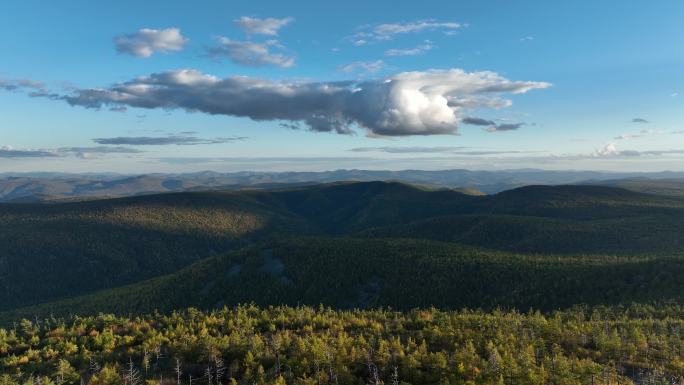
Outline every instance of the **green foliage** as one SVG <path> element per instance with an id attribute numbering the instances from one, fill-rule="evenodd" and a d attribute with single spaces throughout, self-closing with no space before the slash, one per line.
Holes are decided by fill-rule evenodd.
<path id="1" fill-rule="evenodd" d="M 53 378 L 56 384 L 82 381 L 94 385 L 159 384 L 160 377 L 167 384 L 208 384 L 342 384 L 383 383 L 438 384 L 607 384 L 657 383 L 680 384 L 684 379 L 684 308 L 675 306 L 657 308 L 639 305 L 624 308 L 577 308 L 545 315 L 535 312 L 523 314 L 517 312 L 445 311 L 424 308 L 401 313 L 385 310 L 361 311 L 335 311 L 326 308 L 245 306 L 209 312 L 195 310 L 133 317 L 100 316 L 44 320 L 31 332 L 0 329 L 0 342 L 8 347 L 0 355 L 0 385 L 36 383 L 36 378 Z M 63 367 L 70 373 L 69 380 L 61 381 Z"/>
<path id="2" fill-rule="evenodd" d="M 32 319 L 36 316 L 79 314 L 96 314 L 103 311 L 121 314 L 152 312 L 156 309 L 165 311 L 192 306 L 206 309 L 252 302 L 264 306 L 278 304 L 322 304 L 339 308 L 365 308 L 384 306 L 405 310 L 417 307 L 464 308 L 506 308 L 551 310 L 570 307 L 577 304 L 602 305 L 673 301 L 684 302 L 684 257 L 643 257 L 522 255 L 431 241 L 403 239 L 305 238 L 277 242 L 203 260 L 176 273 L 131 285 L 52 303 L 0 313 L 0 320 L 6 324 L 24 317 Z"/>
<path id="3" fill-rule="evenodd" d="M 353 236 L 431 239 L 510 251 L 545 254 L 641 255 L 664 256 L 682 250 L 681 235 L 684 231 L 684 200 L 637 193 L 619 189 L 594 186 L 525 187 L 491 196 L 471 196 L 450 190 L 433 190 L 397 183 L 370 182 L 366 183 L 339 183 L 277 190 L 183 193 L 55 204 L 0 204 L 0 243 L 3 247 L 0 263 L 0 311 L 115 287 L 174 272 L 199 260 L 259 242 L 299 235 Z"/>
<path id="4" fill-rule="evenodd" d="M 298 220 L 272 204 L 262 202 L 259 194 L 227 193 L 171 194 L 73 203 L 32 205 L 4 204 L 0 206 L 0 311 L 12 308 L 125 284 L 172 272 L 220 251 L 236 249 L 266 236 L 275 237 L 297 228 Z"/>
<path id="5" fill-rule="evenodd" d="M 120 286 L 174 272 L 199 260 L 252 244 L 299 235 L 353 236 L 431 239 L 509 251 L 545 254 L 644 255 L 668 256 L 681 250 L 681 235 L 684 231 L 684 200 L 595 186 L 526 187 L 490 196 L 471 196 L 451 190 L 433 190 L 392 182 L 369 182 L 365 183 L 338 183 L 277 190 L 255 190 L 167 194 L 55 204 L 0 204 L 0 243 L 3 247 L 0 263 L 0 311 Z"/>
<path id="6" fill-rule="evenodd" d="M 276 190 L 187 193 L 47 205 L 0 205 L 0 326 L 0 385 L 51 385 L 74 384 L 115 385 L 324 384 L 681 384 L 684 371 L 684 259 L 681 236 L 684 231 L 684 200 L 595 186 L 526 187 L 491 196 L 471 196 L 448 190 L 433 190 L 396 183 L 341 183 Z"/>

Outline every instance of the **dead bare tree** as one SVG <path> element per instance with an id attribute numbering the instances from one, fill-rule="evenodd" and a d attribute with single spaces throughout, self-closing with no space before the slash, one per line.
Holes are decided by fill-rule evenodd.
<path id="1" fill-rule="evenodd" d="M 367 353 L 367 362 L 366 364 L 368 368 L 369 372 L 370 379 L 369 380 L 371 385 L 379 385 L 381 384 L 380 377 L 377 365 L 374 364 L 372 360 L 372 349 L 371 351 Z"/>
<path id="2" fill-rule="evenodd" d="M 176 358 L 176 364 L 174 368 L 174 370 L 177 376 L 177 385 L 180 385 L 181 383 L 181 374 L 182 376 L 181 364 L 180 359 Z"/>
<path id="3" fill-rule="evenodd" d="M 101 368 L 101 367 L 97 361 L 95 361 L 91 356 L 89 359 L 89 370 L 91 374 L 95 374 L 100 372 Z"/>
<path id="4" fill-rule="evenodd" d="M 211 366 L 207 366 L 205 370 L 205 377 L 207 380 L 208 385 L 212 385 L 213 383 L 213 374 Z"/>
<path id="5" fill-rule="evenodd" d="M 124 385 L 141 385 L 141 378 L 140 373 L 135 367 L 133 363 L 132 358 L 129 358 L 129 362 L 128 367 L 125 372 L 124 379 Z"/>
<path id="6" fill-rule="evenodd" d="M 327 361 L 328 361 L 328 369 L 329 381 L 334 381 L 335 384 L 339 383 L 338 382 L 338 377 L 336 371 L 334 370 L 333 363 L 333 355 L 330 351 L 326 349 L 325 353 Z"/>
<path id="7" fill-rule="evenodd" d="M 150 357 L 149 352 L 145 349 L 143 353 L 142 361 L 142 365 L 145 371 L 145 374 L 147 374 L 149 370 L 150 366 Z"/>
<path id="8" fill-rule="evenodd" d="M 216 380 L 216 384 L 221 384 L 221 380 L 224 375 L 226 370 L 225 365 L 223 359 L 220 355 L 214 357 L 215 375 Z"/>

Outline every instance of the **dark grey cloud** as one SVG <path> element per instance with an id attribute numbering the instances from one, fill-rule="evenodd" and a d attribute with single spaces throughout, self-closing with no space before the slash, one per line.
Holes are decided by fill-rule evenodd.
<path id="1" fill-rule="evenodd" d="M 56 150 L 61 153 L 98 153 L 102 154 L 117 153 L 131 154 L 138 153 L 142 153 L 142 151 L 132 148 L 117 146 L 119 147 L 99 146 L 93 147 L 63 147 Z"/>
<path id="2" fill-rule="evenodd" d="M 474 117 L 465 117 L 462 121 L 462 123 L 471 125 L 484 126 L 493 126 L 497 123 L 491 120 L 487 120 L 482 118 Z"/>
<path id="3" fill-rule="evenodd" d="M 156 52 L 166 52 L 182 50 L 188 39 L 182 36 L 179 28 L 169 28 L 160 30 L 145 28 L 134 33 L 115 37 L 114 42 L 117 52 L 138 57 L 150 57 Z"/>
<path id="4" fill-rule="evenodd" d="M 279 126 L 285 128 L 291 129 L 293 130 L 297 130 L 301 129 L 301 127 L 298 122 L 291 123 L 287 123 L 286 122 L 282 123 L 279 123 Z"/>
<path id="5" fill-rule="evenodd" d="M 135 154 L 143 152 L 135 149 L 123 147 L 110 147 L 106 146 L 86 147 L 65 147 L 54 149 L 16 149 L 10 146 L 2 146 L 0 149 L 0 158 L 47 158 L 68 156 L 70 155 L 85 158 L 108 154 Z"/>
<path id="6" fill-rule="evenodd" d="M 45 87 L 44 83 L 37 81 L 26 79 L 0 79 L 0 89 L 7 91 L 21 91 L 28 90 L 34 92 L 45 92 Z"/>
<path id="7" fill-rule="evenodd" d="M 56 157 L 60 155 L 53 151 L 46 150 L 40 149 L 35 150 L 31 149 L 15 149 L 10 146 L 0 146 L 0 158 L 37 158 Z"/>
<path id="8" fill-rule="evenodd" d="M 191 145 L 214 144 L 228 143 L 246 139 L 246 137 L 229 137 L 207 138 L 202 138 L 194 136 L 184 135 L 169 135 L 171 136 L 157 137 L 149 137 L 145 136 L 139 137 L 124 137 L 102 138 L 96 138 L 92 140 L 98 144 L 109 145 L 134 145 L 138 146 L 145 145 Z"/>
<path id="9" fill-rule="evenodd" d="M 62 98 L 62 95 L 49 92 L 44 83 L 38 81 L 27 79 L 0 79 L 0 90 L 12 92 L 22 92 L 32 98 L 47 98 L 53 100 L 58 100 Z"/>
<path id="10" fill-rule="evenodd" d="M 524 125 L 526 124 L 524 123 L 504 123 L 492 126 L 487 129 L 488 132 L 501 132 L 508 131 L 517 130 Z"/>
<path id="11" fill-rule="evenodd" d="M 218 37 L 218 45 L 208 48 L 208 55 L 216 60 L 225 57 L 236 63 L 249 66 L 261 66 L 272 65 L 283 68 L 288 68 L 294 66 L 295 62 L 295 58 L 280 52 L 273 52 L 273 50 L 282 50 L 285 48 L 275 40 L 270 40 L 260 43 L 249 41 L 240 41 L 234 40 L 224 37 Z"/>
<path id="12" fill-rule="evenodd" d="M 329 82 L 275 81 L 245 77 L 218 78 L 193 70 L 181 70 L 154 74 L 104 88 L 75 89 L 72 94 L 59 97 L 72 105 L 98 109 L 104 107 L 131 107 L 153 109 L 179 109 L 216 115 L 246 117 L 259 121 L 280 121 L 305 124 L 310 130 L 322 132 L 353 133 L 353 127 L 362 127 L 372 136 L 393 136 L 457 134 L 458 126 L 466 111 L 477 108 L 500 108 L 510 105 L 504 94 L 522 94 L 534 89 L 549 88 L 549 83 L 529 81 L 512 81 L 492 72 L 468 72 L 458 69 L 402 73 L 378 80 Z"/>
<path id="13" fill-rule="evenodd" d="M 635 118 L 631 120 L 633 121 L 631 122 L 635 123 L 639 123 L 644 124 L 644 123 L 648 123 L 650 122 L 642 118 Z"/>
<path id="14" fill-rule="evenodd" d="M 476 117 L 467 117 L 462 120 L 462 123 L 471 125 L 482 126 L 487 126 L 487 132 L 499 132 L 516 130 L 526 124 L 524 123 L 501 123 L 497 124 L 495 121 Z"/>

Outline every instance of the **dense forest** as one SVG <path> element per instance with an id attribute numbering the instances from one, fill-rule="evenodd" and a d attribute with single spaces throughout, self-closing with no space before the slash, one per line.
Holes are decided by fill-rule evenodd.
<path id="1" fill-rule="evenodd" d="M 336 244 L 334 238 L 421 238 L 502 251 L 509 251 L 534 255 L 608 258 L 633 257 L 638 260 L 661 258 L 668 267 L 684 247 L 684 199 L 638 193 L 620 189 L 597 186 L 530 186 L 490 196 L 473 196 L 450 190 L 435 190 L 391 182 L 341 183 L 269 190 L 244 190 L 221 192 L 176 193 L 58 204 L 0 204 L 0 243 L 4 246 L 0 258 L 0 312 L 91 293 L 169 274 L 208 258 L 230 255 L 240 249 L 296 237 L 316 236 L 318 245 L 325 243 L 324 237 Z M 364 259 L 364 248 L 375 244 L 355 242 L 354 258 Z M 309 270 L 309 265 L 295 266 L 287 265 L 288 269 Z M 427 249 L 443 247 L 435 244 Z M 41 284 L 34 284 L 38 276 Z"/>
<path id="2" fill-rule="evenodd" d="M 264 306 L 276 304 L 297 305 L 325 305 L 343 309 L 357 308 L 389 307 L 400 310 L 434 306 L 447 309 L 474 308 L 492 309 L 497 308 L 536 309 L 544 311 L 570 307 L 576 304 L 607 305 L 629 304 L 633 302 L 684 301 L 684 256 L 659 257 L 573 256 L 560 256 L 516 254 L 425 240 L 332 238 L 295 238 L 252 247 L 224 255 L 207 258 L 175 273 L 142 282 L 54 302 L 0 313 L 0 323 L 26 317 L 77 314 L 96 314 L 101 311 L 121 314 L 165 311 L 192 306 L 204 309 L 251 302 Z"/>
<path id="3" fill-rule="evenodd" d="M 602 186 L 529 186 L 485 197 L 387 181 L 209 192 L 175 193 L 48 204 L 0 204 L 0 385 L 102 384 L 107 385 L 354 384 L 682 384 L 684 374 L 684 200 L 675 194 L 655 195 Z"/>
<path id="4" fill-rule="evenodd" d="M 105 315 L 62 319 L 24 320 L 0 332 L 0 385 L 96 384 L 100 385 L 179 384 L 514 384 L 684 384 L 684 308 L 677 306 L 633 306 L 621 308 L 577 308 L 552 314 L 507 312 L 416 310 L 403 313 L 389 310 L 337 311 L 328 308 L 243 306 L 206 312 L 191 309 L 163 315 L 158 313 L 132 317 Z"/>

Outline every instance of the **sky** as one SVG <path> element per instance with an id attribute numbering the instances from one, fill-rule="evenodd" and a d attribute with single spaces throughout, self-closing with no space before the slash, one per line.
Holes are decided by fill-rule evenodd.
<path id="1" fill-rule="evenodd" d="M 206 0 L 199 3 L 167 0 L 68 1 L 4 0 L 0 10 L 0 172 L 112 172 L 127 173 L 215 171 L 314 171 L 340 169 L 466 169 L 495 170 L 524 168 L 621 171 L 684 171 L 684 1 L 576 1 L 570 2 L 489 0 L 401 2 L 391 1 L 268 1 Z"/>

